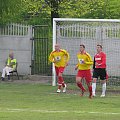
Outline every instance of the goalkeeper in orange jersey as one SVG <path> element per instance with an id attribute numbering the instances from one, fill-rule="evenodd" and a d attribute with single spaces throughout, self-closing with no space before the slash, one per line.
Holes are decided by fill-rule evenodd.
<path id="1" fill-rule="evenodd" d="M 55 50 L 51 52 L 49 57 L 49 61 L 54 63 L 57 77 L 58 77 L 58 88 L 57 93 L 60 93 L 61 91 L 61 87 L 63 87 L 63 91 L 65 94 L 66 90 L 66 83 L 65 85 L 64 80 L 62 76 L 63 73 L 65 68 L 68 64 L 69 58 L 69 54 L 66 50 L 62 49 L 60 49 L 60 45 L 58 44 L 55 45 Z"/>
<path id="2" fill-rule="evenodd" d="M 75 68 L 75 70 L 79 69 L 78 70 L 76 77 L 76 83 L 78 87 L 82 90 L 81 96 L 83 96 L 83 95 L 86 90 L 82 84 L 82 79 L 85 78 L 87 86 L 88 86 L 89 91 L 90 95 L 89 93 L 89 98 L 92 98 L 92 79 L 91 70 L 91 66 L 93 63 L 92 59 L 90 55 L 90 54 L 85 51 L 85 45 L 81 44 L 80 46 L 80 50 L 77 55 L 78 63 Z"/>

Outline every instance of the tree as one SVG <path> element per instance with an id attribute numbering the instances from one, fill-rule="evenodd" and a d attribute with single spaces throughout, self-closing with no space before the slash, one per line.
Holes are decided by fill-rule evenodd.
<path id="1" fill-rule="evenodd" d="M 51 9 L 51 24 L 53 20 L 53 18 L 59 18 L 59 11 L 58 13 L 60 3 L 64 0 L 45 0 L 45 2 Z"/>
<path id="2" fill-rule="evenodd" d="M 61 18 L 96 18 L 100 19 L 109 18 L 119 18 L 120 14 L 120 2 L 117 0 L 76 0 L 0 0 L 0 24 L 4 24 L 10 22 L 26 22 L 32 24 L 41 24 L 50 23 L 50 18 L 52 24 L 53 18 L 63 17 Z"/>
<path id="3" fill-rule="evenodd" d="M 22 4 L 22 0 L 0 0 L 0 4 L 1 2 L 0 7 L 0 23 L 1 25 L 12 21 L 16 20 L 20 13 Z"/>

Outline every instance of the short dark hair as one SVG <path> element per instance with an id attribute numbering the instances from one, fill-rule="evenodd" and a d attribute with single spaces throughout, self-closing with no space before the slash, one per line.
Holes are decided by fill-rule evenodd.
<path id="1" fill-rule="evenodd" d="M 80 47 L 81 45 L 84 49 L 85 47 L 85 45 L 84 44 L 80 44 Z"/>
<path id="2" fill-rule="evenodd" d="M 101 44 L 97 44 L 98 47 L 99 45 L 101 49 L 102 47 L 102 45 Z"/>

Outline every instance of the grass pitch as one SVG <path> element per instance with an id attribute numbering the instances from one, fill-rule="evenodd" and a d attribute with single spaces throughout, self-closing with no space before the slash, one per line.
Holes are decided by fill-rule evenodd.
<path id="1" fill-rule="evenodd" d="M 86 93 L 84 97 L 80 97 L 79 94 L 79 90 L 76 86 L 72 85 L 68 85 L 68 89 L 67 93 L 63 93 L 57 94 L 56 91 L 57 87 L 52 87 L 51 85 L 37 84 L 30 84 L 4 83 L 0 83 L 0 120 L 119 120 L 120 118 L 120 93 L 115 94 L 113 93 L 107 93 L 106 97 L 104 98 L 99 98 L 100 94 L 98 91 L 98 95 L 95 98 L 91 99 L 88 98 L 88 93 Z M 120 86 L 115 89 L 119 90 Z"/>

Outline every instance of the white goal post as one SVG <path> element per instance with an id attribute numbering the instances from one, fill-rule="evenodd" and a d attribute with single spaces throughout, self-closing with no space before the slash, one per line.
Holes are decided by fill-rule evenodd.
<path id="1" fill-rule="evenodd" d="M 98 44 L 102 44 L 103 46 L 103 50 L 107 55 L 107 69 L 109 76 L 120 76 L 120 20 L 116 19 L 84 19 L 64 18 L 54 18 L 53 21 L 53 50 L 56 43 L 59 43 L 61 47 L 61 48 L 65 49 L 69 52 L 70 56 L 70 59 L 69 64 L 65 70 L 64 74 L 67 75 L 76 75 L 76 71 L 74 71 L 75 64 L 77 63 L 76 55 L 79 50 L 79 46 L 81 43 L 86 45 L 86 51 L 91 54 L 92 58 L 96 52 L 96 45 Z M 52 86 L 55 86 L 56 84 L 56 78 L 55 69 L 53 65 L 52 72 L 53 76 L 52 81 Z"/>

